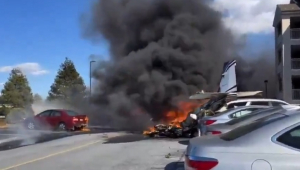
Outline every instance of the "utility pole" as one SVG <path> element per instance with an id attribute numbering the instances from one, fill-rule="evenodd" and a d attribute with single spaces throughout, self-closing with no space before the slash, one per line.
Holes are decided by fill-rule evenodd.
<path id="1" fill-rule="evenodd" d="M 267 99 L 268 95 L 268 87 L 267 89 L 268 80 L 266 80 L 264 81 L 265 85 L 265 96 Z"/>
<path id="2" fill-rule="evenodd" d="M 92 63 L 97 62 L 93 60 L 91 61 L 90 62 L 90 91 L 89 91 L 90 93 L 89 100 L 92 95 Z"/>

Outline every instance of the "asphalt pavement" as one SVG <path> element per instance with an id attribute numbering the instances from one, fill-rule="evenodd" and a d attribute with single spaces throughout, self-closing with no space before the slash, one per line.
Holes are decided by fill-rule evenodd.
<path id="1" fill-rule="evenodd" d="M 139 134 L 128 134 L 124 132 L 104 132 L 100 133 L 81 134 L 66 136 L 66 137 L 50 141 L 7 150 L 0 151 L 0 170 L 29 170 L 36 169 L 51 170 L 55 169 L 64 170 L 119 170 L 181 170 L 183 167 L 182 161 L 186 145 L 181 144 L 178 140 L 162 139 L 152 139 L 146 138 Z"/>

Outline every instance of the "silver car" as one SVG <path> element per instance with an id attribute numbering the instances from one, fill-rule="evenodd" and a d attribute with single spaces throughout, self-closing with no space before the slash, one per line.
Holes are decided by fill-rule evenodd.
<path id="1" fill-rule="evenodd" d="M 235 170 L 300 170 L 300 107 L 294 106 L 298 109 L 290 110 L 284 110 L 280 112 L 260 119 L 237 128 L 227 133 L 220 135 L 199 137 L 191 139 L 186 151 L 185 164 L 185 170 L 228 170 L 226 169 Z"/>
<path id="2" fill-rule="evenodd" d="M 198 122 L 199 130 L 199 134 L 203 135 L 206 134 L 206 128 L 207 126 L 221 123 L 225 123 L 237 118 L 244 116 L 258 110 L 268 108 L 271 106 L 256 106 L 252 105 L 254 106 L 244 106 L 232 109 L 227 110 L 223 112 L 221 112 L 213 116 L 209 116 L 205 117 Z"/>
<path id="3" fill-rule="evenodd" d="M 287 110 L 291 110 L 296 108 L 295 107 L 291 105 L 283 105 L 285 106 L 280 106 L 268 108 L 266 109 L 258 110 L 249 114 L 236 119 L 234 119 L 226 123 L 217 124 L 209 126 L 207 126 L 206 130 L 206 134 L 203 135 L 219 134 L 222 134 L 230 131 L 236 128 L 237 127 L 241 126 L 254 121 L 261 118 L 274 114 L 280 112 L 285 109 Z"/>

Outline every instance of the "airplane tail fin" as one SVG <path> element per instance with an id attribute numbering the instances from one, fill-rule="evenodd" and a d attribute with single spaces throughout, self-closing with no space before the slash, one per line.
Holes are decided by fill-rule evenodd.
<path id="1" fill-rule="evenodd" d="M 219 88 L 218 92 L 222 93 L 226 93 L 237 92 L 236 72 L 236 60 L 232 60 L 224 63 L 223 70 L 219 86 Z"/>

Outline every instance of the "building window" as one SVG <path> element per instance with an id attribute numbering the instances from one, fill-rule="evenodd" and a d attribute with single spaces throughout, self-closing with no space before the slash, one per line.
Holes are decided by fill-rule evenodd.
<path id="1" fill-rule="evenodd" d="M 291 45 L 291 68 L 294 69 L 300 69 L 300 45 Z"/>
<path id="2" fill-rule="evenodd" d="M 277 60 L 278 64 L 281 64 L 282 60 L 282 49 L 279 49 L 277 53 Z"/>
<path id="3" fill-rule="evenodd" d="M 292 76 L 292 96 L 293 100 L 300 100 L 300 76 Z"/>
<path id="4" fill-rule="evenodd" d="M 290 20 L 290 31 L 291 31 L 290 33 L 291 39 L 300 39 L 300 17 L 291 17 Z"/>

